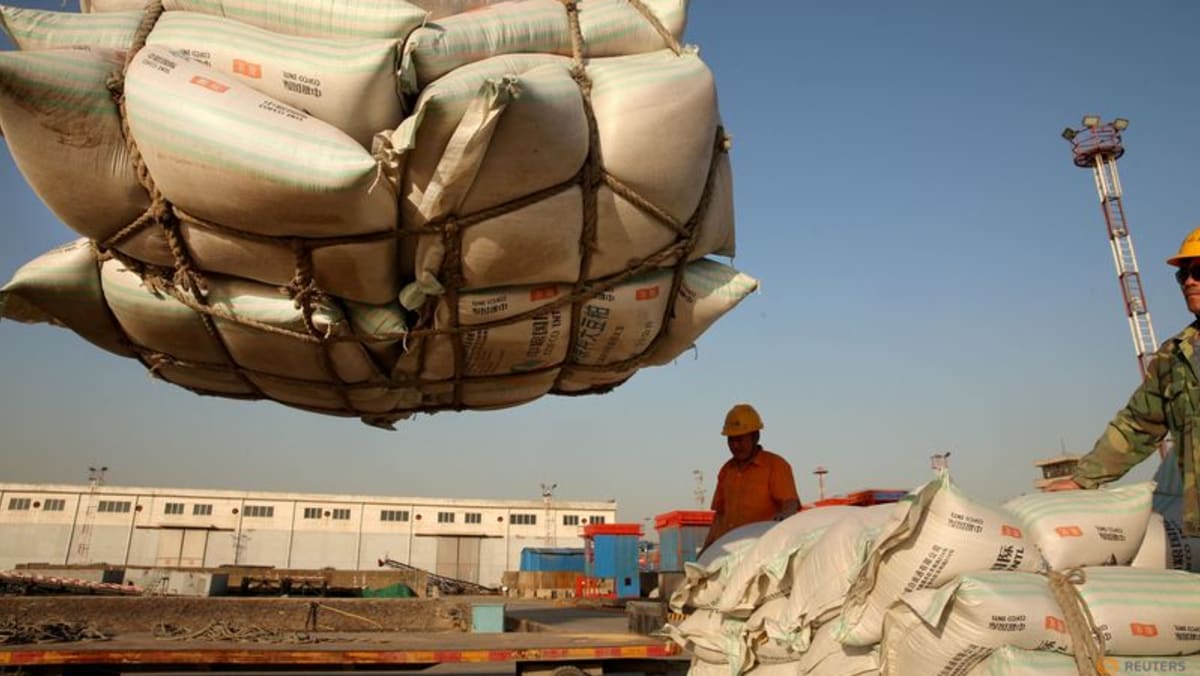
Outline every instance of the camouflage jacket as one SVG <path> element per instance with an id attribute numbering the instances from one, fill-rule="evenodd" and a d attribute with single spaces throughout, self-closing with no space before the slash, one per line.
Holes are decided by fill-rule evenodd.
<path id="1" fill-rule="evenodd" d="M 1127 404 L 1110 422 L 1090 453 L 1081 459 L 1073 477 L 1083 488 L 1092 488 L 1117 479 L 1156 450 L 1161 440 L 1169 433 L 1174 443 L 1183 483 L 1183 529 L 1188 536 L 1200 536 L 1200 491 L 1196 477 L 1200 471 L 1200 353 L 1200 319 L 1164 343 L 1154 356 L 1142 385 L 1134 392 Z"/>

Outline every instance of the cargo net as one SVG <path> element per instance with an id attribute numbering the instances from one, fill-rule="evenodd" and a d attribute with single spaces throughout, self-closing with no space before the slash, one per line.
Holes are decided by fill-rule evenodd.
<path id="1" fill-rule="evenodd" d="M 588 152 L 576 175 L 566 182 L 475 213 L 454 213 L 420 225 L 398 224 L 392 231 L 340 237 L 274 237 L 233 228 L 186 213 L 158 190 L 131 131 L 124 89 L 124 76 L 164 10 L 161 1 L 150 2 L 123 67 L 107 84 L 120 109 L 122 129 L 137 176 L 150 197 L 150 207 L 137 220 L 105 240 L 94 242 L 101 266 L 112 259 L 139 279 L 146 292 L 173 299 L 194 312 L 218 358 L 193 358 L 153 348 L 121 329 L 121 342 L 156 376 L 200 394 L 245 399 L 268 399 L 319 413 L 357 417 L 368 424 L 386 428 L 416 412 L 498 408 L 525 403 L 548 393 L 573 395 L 605 393 L 625 382 L 670 335 L 689 263 L 695 261 L 698 235 L 712 198 L 722 163 L 727 161 L 729 138 L 718 124 L 703 192 L 690 218 L 682 222 L 605 170 L 601 150 L 577 2 L 563 2 L 572 35 L 571 75 L 581 94 L 588 127 Z M 464 324 L 459 309 L 464 293 L 463 238 L 470 228 L 577 186 L 582 196 L 582 223 L 577 280 L 544 302 L 501 319 Z M 354 312 L 344 299 L 321 287 L 314 275 L 314 254 L 329 247 L 382 243 L 393 239 L 399 252 L 405 239 L 439 237 L 445 252 L 438 276 L 441 290 L 403 313 L 403 329 L 379 335 L 348 319 Z M 295 274 L 282 289 L 297 311 L 299 322 L 274 322 L 236 311 L 231 302 L 214 300 L 213 282 L 221 277 L 202 270 L 189 249 L 187 233 L 203 232 L 292 251 Z M 638 354 L 599 365 L 573 360 L 589 339 L 589 324 L 605 311 L 586 304 L 654 271 L 670 273 L 664 309 L 645 348 Z M 598 194 L 605 187 L 674 235 L 670 243 L 644 256 L 632 258 L 623 270 L 594 278 L 591 271 L 597 244 Z M 567 327 L 565 357 L 555 362 L 481 375 L 468 372 L 468 352 L 472 342 L 502 328 L 551 318 Z M 259 351 L 273 339 L 281 352 L 297 345 L 307 359 L 305 373 L 263 369 L 236 357 L 229 334 L 256 334 Z M 173 265 L 154 264 L 122 252 L 122 243 L 156 229 L 169 250 Z M 685 51 L 664 24 L 639 0 L 629 0 L 662 37 L 666 46 L 678 56 Z M 449 355 L 450 373 L 434 378 L 424 375 L 437 340 Z M 568 372 L 579 379 L 573 386 L 563 386 Z M 409 369 L 398 369 L 396 363 L 407 361 Z"/>

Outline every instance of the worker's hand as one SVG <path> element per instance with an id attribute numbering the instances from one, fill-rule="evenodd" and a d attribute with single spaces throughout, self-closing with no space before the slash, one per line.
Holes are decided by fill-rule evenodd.
<path id="1" fill-rule="evenodd" d="M 1080 490 L 1083 488 L 1071 478 L 1067 478 L 1051 483 L 1044 490 L 1052 492 L 1074 490 Z"/>

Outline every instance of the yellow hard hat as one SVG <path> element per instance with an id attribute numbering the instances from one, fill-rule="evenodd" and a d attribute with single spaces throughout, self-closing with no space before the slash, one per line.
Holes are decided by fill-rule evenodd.
<path id="1" fill-rule="evenodd" d="M 1167 263 L 1174 266 L 1181 267 L 1185 260 L 1193 258 L 1200 258 L 1200 227 L 1189 233 L 1181 244 L 1177 254 L 1167 259 Z"/>
<path id="2" fill-rule="evenodd" d="M 738 436 L 761 430 L 764 426 L 758 413 L 751 405 L 742 403 L 734 406 L 727 413 L 721 435 L 728 436 Z"/>

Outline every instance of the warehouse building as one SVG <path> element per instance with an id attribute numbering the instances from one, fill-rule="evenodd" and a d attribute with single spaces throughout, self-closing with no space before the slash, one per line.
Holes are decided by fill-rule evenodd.
<path id="1" fill-rule="evenodd" d="M 522 549 L 529 547 L 583 547 L 582 529 L 584 525 L 616 521 L 616 501 L 441 499 L 126 487 L 0 483 L 0 570 L 28 563 L 56 565 L 107 564 L 117 566 L 212 568 L 223 566 L 268 566 L 284 569 L 374 570 L 383 556 L 439 574 L 489 586 L 499 586 L 504 570 L 518 570 Z"/>

